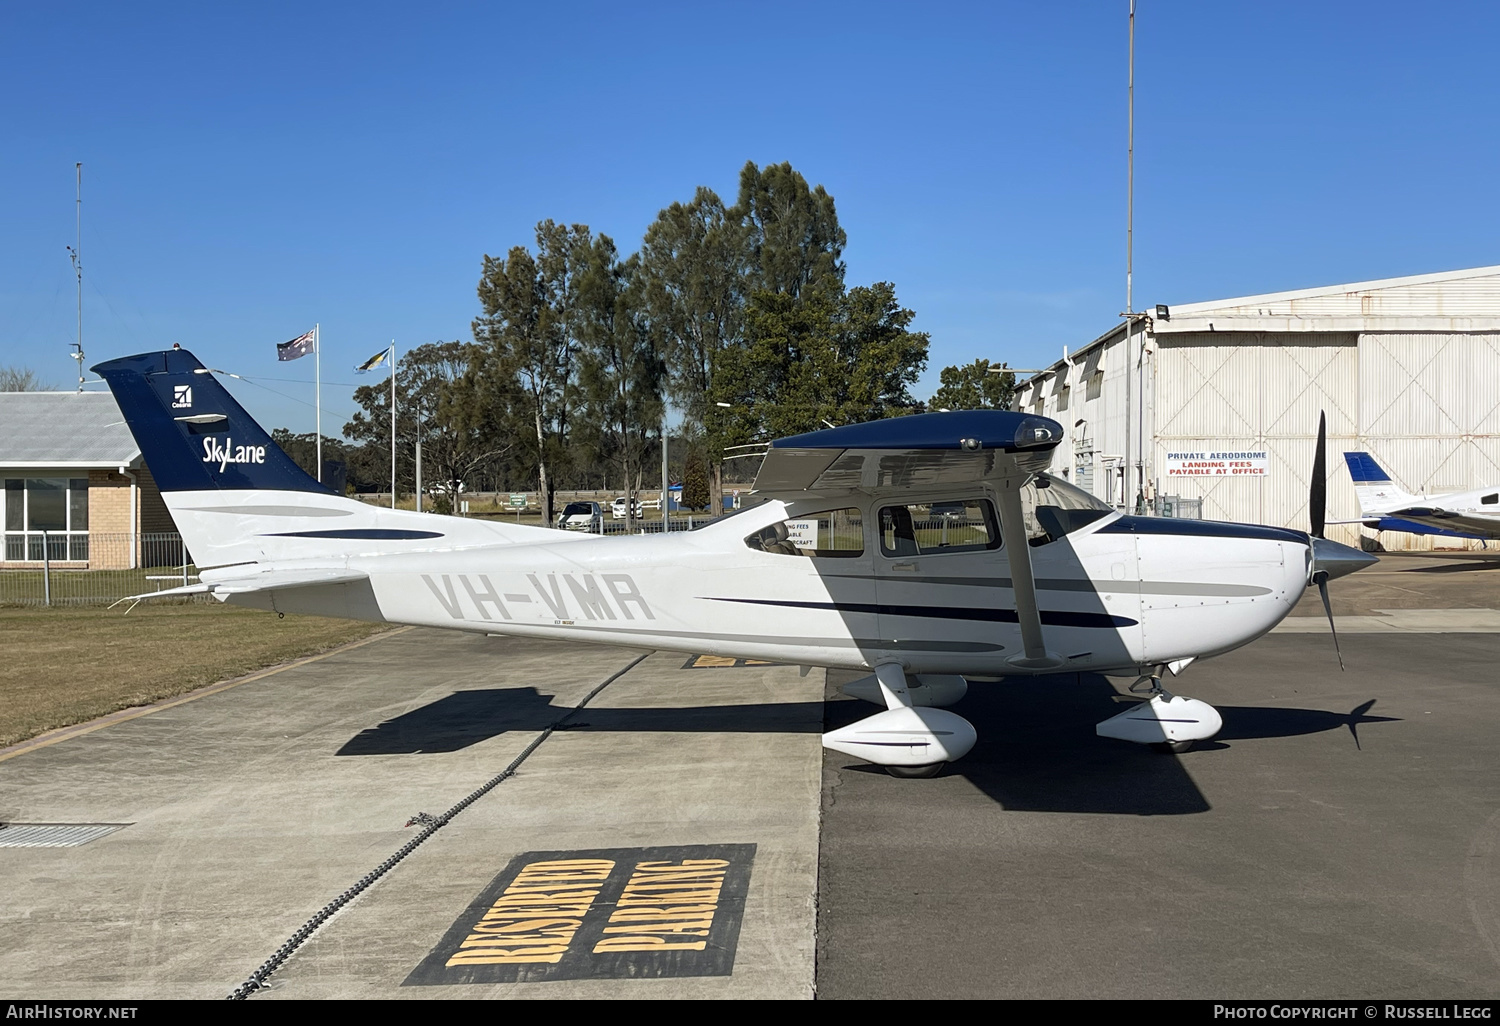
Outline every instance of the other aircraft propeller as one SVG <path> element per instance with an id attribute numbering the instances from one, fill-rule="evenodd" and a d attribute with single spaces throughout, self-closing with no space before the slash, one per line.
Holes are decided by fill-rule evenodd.
<path id="1" fill-rule="evenodd" d="M 1324 536 L 1326 518 L 1326 414 L 1321 410 L 1312 472 L 1309 506 L 1311 559 L 1309 583 L 1317 585 L 1328 619 L 1341 669 L 1345 669 L 1335 627 L 1327 586 L 1328 580 L 1346 575 L 1377 561 L 1376 557 L 1341 544 L 1327 540 Z"/>

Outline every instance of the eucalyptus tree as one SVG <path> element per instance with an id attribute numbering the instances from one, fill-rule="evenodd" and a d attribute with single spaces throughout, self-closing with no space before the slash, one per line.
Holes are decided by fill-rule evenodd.
<path id="1" fill-rule="evenodd" d="M 511 448 L 510 442 L 485 429 L 484 423 L 473 416 L 469 407 L 478 400 L 469 381 L 469 370 L 480 354 L 475 344 L 453 341 L 424 344 L 402 354 L 398 367 L 396 437 L 398 479 L 415 481 L 414 455 L 418 441 L 423 446 L 424 484 L 442 484 L 449 496 L 477 470 L 495 461 Z M 385 381 L 357 387 L 353 398 L 361 408 L 343 428 L 344 436 L 363 443 L 366 457 L 380 454 L 379 465 L 389 471 L 391 450 L 390 387 Z M 375 462 L 365 457 L 359 465 L 360 477 L 386 481 L 385 473 L 376 472 Z"/>
<path id="2" fill-rule="evenodd" d="M 914 313 L 901 307 L 889 282 L 846 289 L 829 277 L 795 298 L 785 293 L 756 292 L 747 312 L 746 344 L 723 360 L 724 370 L 719 386 L 745 414 L 736 421 L 737 443 L 763 439 L 913 412 L 919 405 L 909 391 L 926 363 L 930 337 L 909 329 Z"/>
<path id="3" fill-rule="evenodd" d="M 485 254 L 478 291 L 483 314 L 472 323 L 478 349 L 470 365 L 466 381 L 477 403 L 486 391 L 493 397 L 511 392 L 522 407 L 517 411 L 528 426 L 525 447 L 528 461 L 535 465 L 545 522 L 552 523 L 553 482 L 549 472 L 549 459 L 555 452 L 555 420 L 566 399 L 570 366 L 564 322 L 567 312 L 554 306 L 538 262 L 525 247 L 515 246 L 503 260 Z M 469 416 L 484 417 L 483 406 L 470 406 Z"/>
<path id="4" fill-rule="evenodd" d="M 820 185 L 810 188 L 804 176 L 786 162 L 760 167 L 748 161 L 741 170 L 738 200 L 731 214 L 749 228 L 752 284 L 755 289 L 799 298 L 808 287 L 832 279 L 842 285 L 845 269 L 840 257 L 848 239 L 838 220 L 833 197 Z"/>
<path id="5" fill-rule="evenodd" d="M 714 385 L 716 370 L 725 350 L 742 344 L 746 293 L 749 283 L 751 230 L 744 220 L 731 214 L 715 191 L 700 185 L 690 203 L 675 202 L 663 210 L 648 229 L 641 248 L 637 278 L 649 324 L 666 369 L 665 388 L 683 414 L 687 433 L 698 436 L 709 465 L 708 500 L 714 509 L 722 508 L 722 468 L 725 416 L 715 404 Z M 697 445 L 690 459 L 697 459 Z"/>
<path id="6" fill-rule="evenodd" d="M 659 440 L 662 409 L 663 365 L 646 316 L 638 255 L 621 262 L 612 239 L 602 234 L 581 247 L 573 287 L 573 328 L 580 342 L 578 386 L 585 415 L 579 428 L 596 460 L 610 462 L 619 468 L 626 487 L 628 527 L 633 526 L 634 495 L 639 485 L 638 478 L 654 438 Z"/>

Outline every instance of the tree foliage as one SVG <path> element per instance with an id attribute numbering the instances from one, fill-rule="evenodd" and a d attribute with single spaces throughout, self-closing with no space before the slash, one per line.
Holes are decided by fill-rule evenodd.
<path id="1" fill-rule="evenodd" d="M 929 409 L 969 410 L 992 409 L 1008 409 L 1014 392 L 1015 377 L 1013 372 L 991 373 L 991 361 L 979 359 L 968 365 L 945 367 L 940 374 L 940 387 L 928 403 Z"/>
<path id="2" fill-rule="evenodd" d="M 415 482 L 415 443 L 422 443 L 424 489 L 440 484 L 451 495 L 478 468 L 505 455 L 514 444 L 495 432 L 484 411 L 496 398 L 489 383 L 478 384 L 469 377 L 469 370 L 480 354 L 475 344 L 454 341 L 424 344 L 400 355 L 396 370 L 396 434 L 398 482 Z M 391 441 L 391 389 L 388 381 L 358 387 L 353 397 L 361 408 L 344 428 L 346 437 L 364 442 L 368 455 L 382 455 L 388 473 Z"/>
<path id="3" fill-rule="evenodd" d="M 509 484 L 524 475 L 534 479 L 550 522 L 554 489 L 622 481 L 628 494 L 651 479 L 668 399 L 680 411 L 686 505 L 722 508 L 725 448 L 818 428 L 908 413 L 919 406 L 910 391 L 926 362 L 929 342 L 888 281 L 849 287 L 842 256 L 848 241 L 831 195 L 788 164 L 745 163 L 733 207 L 706 186 L 662 209 L 646 231 L 638 252 L 623 257 L 612 239 L 581 224 L 541 220 L 532 242 L 482 259 L 472 343 L 438 342 L 404 354 L 398 379 L 397 472 L 403 482 L 412 480 L 412 448 L 419 433 L 424 442 L 424 478 L 452 485 L 476 473 Z M 357 480 L 390 454 L 389 389 L 381 382 L 355 392 L 361 409 L 345 428 L 350 438 L 365 444 L 349 464 Z M 989 403 L 993 382 L 981 374 L 973 383 Z"/>

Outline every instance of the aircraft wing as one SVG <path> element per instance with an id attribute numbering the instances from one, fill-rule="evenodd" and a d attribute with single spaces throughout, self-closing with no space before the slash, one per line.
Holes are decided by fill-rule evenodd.
<path id="1" fill-rule="evenodd" d="M 787 500 L 830 497 L 857 492 L 887 494 L 915 489 L 989 481 L 997 498 L 1024 652 L 1011 662 L 1037 670 L 1062 665 L 1064 660 L 1045 648 L 1019 491 L 1033 475 L 1051 465 L 1051 451 L 1063 440 L 1063 425 L 1047 418 L 1011 411 L 988 410 L 912 415 L 833 428 L 776 440 L 768 450 L 751 493 Z"/>
<path id="2" fill-rule="evenodd" d="M 864 492 L 891 491 L 974 482 L 991 478 L 1024 479 L 1050 465 L 1051 451 L 1063 438 L 1063 425 L 1050 419 L 1017 412 L 992 410 L 912 415 L 822 430 L 775 440 L 767 452 L 751 493 L 786 500 Z"/>
<path id="3" fill-rule="evenodd" d="M 1379 517 L 1414 522 L 1444 532 L 1489 539 L 1500 538 L 1500 520 L 1451 511 L 1431 505 L 1425 506 L 1413 506 L 1380 512 Z"/>

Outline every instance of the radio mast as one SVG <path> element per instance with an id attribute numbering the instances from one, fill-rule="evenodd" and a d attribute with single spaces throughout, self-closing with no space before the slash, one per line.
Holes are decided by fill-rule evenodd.
<path id="1" fill-rule="evenodd" d="M 76 220 L 76 235 L 75 246 L 68 247 L 75 272 L 77 287 L 77 340 L 74 344 L 75 352 L 72 356 L 78 363 L 78 392 L 82 393 L 84 382 L 83 318 L 82 273 L 81 250 L 81 162 L 76 162 L 75 167 L 77 179 Z"/>

